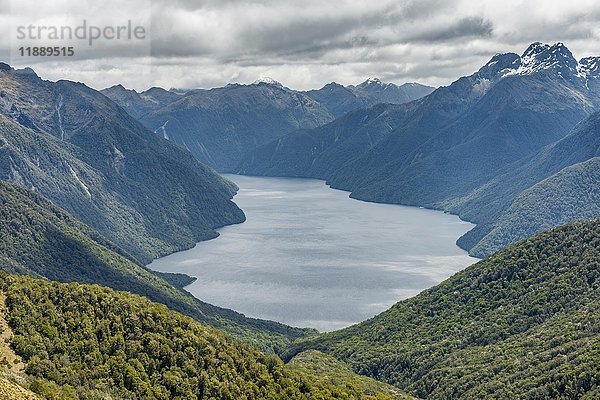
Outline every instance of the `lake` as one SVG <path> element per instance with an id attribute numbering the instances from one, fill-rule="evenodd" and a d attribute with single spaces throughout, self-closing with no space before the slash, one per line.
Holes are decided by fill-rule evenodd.
<path id="1" fill-rule="evenodd" d="M 199 243 L 192 249 L 161 258 L 148 265 L 152 269 L 165 272 L 181 272 L 199 278 L 187 290 L 202 301 L 241 312 L 248 316 L 278 321 L 292 326 L 311 327 L 324 331 L 338 329 L 369 318 L 385 310 L 398 301 L 412 296 L 438 283 L 477 260 L 456 246 L 455 240 L 474 226 L 450 214 L 414 207 L 369 203 L 350 199 L 347 192 L 329 189 L 323 181 L 308 179 L 251 177 L 234 175 L 225 175 L 239 186 L 240 190 L 234 200 L 247 216 L 246 223 L 221 228 L 219 238 Z"/>

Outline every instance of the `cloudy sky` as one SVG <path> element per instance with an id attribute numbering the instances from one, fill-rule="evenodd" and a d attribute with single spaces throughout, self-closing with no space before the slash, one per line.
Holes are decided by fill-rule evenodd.
<path id="1" fill-rule="evenodd" d="M 394 0 L 266 0 L 252 1 L 230 0 L 139 0 L 120 1 L 60 0 L 42 2 L 27 0 L 0 0 L 0 59 L 19 67 L 30 65 L 44 78 L 78 80 L 98 89 L 118 83 L 140 90 L 156 85 L 168 88 L 215 87 L 231 82 L 247 83 L 268 76 L 296 89 L 317 88 L 332 81 L 353 85 L 373 76 L 395 83 L 416 81 L 436 86 L 450 83 L 458 77 L 472 73 L 496 53 L 510 51 L 520 53 L 532 42 L 564 42 L 577 58 L 600 54 L 600 2 L 596 0 L 553 0 L 535 1 L 513 0 Z M 144 27 L 147 33 L 144 39 L 99 39 L 91 46 L 84 40 L 69 40 L 18 38 L 18 28 L 24 26 L 81 26 L 84 19 L 87 24 L 104 28 L 131 25 Z M 20 56 L 19 47 L 41 45 L 74 46 L 76 57 L 25 58 Z"/>

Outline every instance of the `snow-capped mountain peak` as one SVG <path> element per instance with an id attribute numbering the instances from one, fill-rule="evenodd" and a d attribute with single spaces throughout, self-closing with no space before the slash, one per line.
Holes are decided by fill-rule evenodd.
<path id="1" fill-rule="evenodd" d="M 576 70 L 577 62 L 568 48 L 563 43 L 559 42 L 551 46 L 537 42 L 531 45 L 525 52 L 521 58 L 523 67 L 527 69 L 536 70 L 560 67 L 566 67 L 573 70 Z"/>
<path id="2" fill-rule="evenodd" d="M 478 74 L 482 78 L 494 80 L 492 79 L 518 69 L 521 65 L 521 60 L 520 56 L 514 53 L 498 53 L 491 58 L 489 62 L 479 69 Z"/>
<path id="3" fill-rule="evenodd" d="M 528 59 L 533 58 L 542 53 L 548 50 L 551 47 L 547 44 L 546 44 L 539 42 L 534 42 L 524 51 L 521 57 L 524 59 Z"/>
<path id="4" fill-rule="evenodd" d="M 272 78 L 268 77 L 260 77 L 259 79 L 255 80 L 252 84 L 252 85 L 256 85 L 263 84 L 271 85 L 279 87 L 283 87 L 283 85 L 279 82 Z"/>
<path id="5" fill-rule="evenodd" d="M 365 82 L 365 83 L 370 84 L 382 84 L 382 82 L 379 78 L 373 77 L 369 77 Z"/>
<path id="6" fill-rule="evenodd" d="M 499 53 L 495 55 L 471 77 L 472 93 L 479 97 L 485 93 L 499 81 L 506 77 L 518 75 L 522 76 L 542 74 L 567 81 L 577 86 L 589 88 L 589 79 L 600 80 L 600 57 L 588 57 L 577 61 L 569 49 L 561 41 L 552 45 L 534 41 L 520 56 L 514 53 Z"/>
<path id="7" fill-rule="evenodd" d="M 373 77 L 369 77 L 369 78 L 357 86 L 358 87 L 377 86 L 384 87 L 390 85 L 389 83 L 385 83 L 380 80 L 379 78 Z"/>
<path id="8" fill-rule="evenodd" d="M 543 71 L 553 71 L 565 78 L 572 76 L 579 76 L 578 63 L 569 49 L 564 44 L 560 42 L 550 45 L 539 42 L 535 42 L 530 45 L 520 57 L 520 63 L 515 63 L 514 67 L 501 72 L 502 77 L 509 75 L 527 75 L 537 73 Z"/>

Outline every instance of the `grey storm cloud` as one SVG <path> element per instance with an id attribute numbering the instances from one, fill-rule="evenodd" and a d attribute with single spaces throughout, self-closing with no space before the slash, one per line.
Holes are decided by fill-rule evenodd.
<path id="1" fill-rule="evenodd" d="M 74 60 L 37 60 L 33 66 L 41 75 L 49 79 L 65 78 L 82 81 L 98 88 L 120 83 L 140 90 L 155 85 L 170 87 L 206 87 L 221 86 L 233 81 L 250 82 L 262 76 L 270 76 L 293 88 L 304 89 L 318 87 L 331 81 L 354 85 L 372 75 L 392 82 L 418 81 L 433 85 L 447 84 L 461 76 L 472 73 L 497 52 L 521 52 L 533 41 L 553 42 L 562 41 L 579 57 L 596 54 L 600 35 L 600 2 L 593 0 L 543 0 L 525 2 L 520 0 L 484 0 L 477 2 L 470 0 L 334 0 L 327 2 L 320 0 L 142 0 L 106 0 L 101 7 L 90 0 L 58 0 L 42 3 L 32 0 L 0 0 L 0 37 L 7 38 L 14 34 L 14 24 L 34 22 L 76 23 L 84 18 L 99 24 L 117 24 L 128 20 L 139 21 L 149 29 L 148 40 L 141 42 L 99 42 L 91 48 L 81 49 L 79 58 Z M 33 63 L 14 57 L 14 42 L 3 39 L 0 48 L 1 58 L 21 66 Z"/>
<path id="2" fill-rule="evenodd" d="M 493 31 L 493 25 L 490 21 L 480 17 L 467 17 L 454 21 L 450 21 L 447 26 L 431 27 L 427 30 L 413 36 L 410 36 L 404 39 L 410 42 L 414 41 L 427 42 L 446 42 L 461 38 L 476 37 L 487 37 L 491 35 Z"/>
<path id="3" fill-rule="evenodd" d="M 187 18 L 179 13 L 172 13 L 167 19 L 176 17 L 180 19 L 164 24 L 165 14 L 154 13 L 158 21 L 153 22 L 155 41 L 153 45 L 153 55 L 167 57 L 184 54 L 189 57 L 206 54 L 215 42 L 223 45 L 212 49 L 216 57 L 222 56 L 225 61 L 247 58 L 248 53 L 262 57 L 280 54 L 287 58 L 296 53 L 299 57 L 316 56 L 328 51 L 368 46 L 376 47 L 385 44 L 406 42 L 412 40 L 415 31 L 420 33 L 413 40 L 438 40 L 448 34 L 454 38 L 467 35 L 487 34 L 492 24 L 479 18 L 465 18 L 455 22 L 429 20 L 432 10 L 439 12 L 448 7 L 447 3 L 434 0 L 423 1 L 383 2 L 375 4 L 363 1 L 331 2 L 328 7 L 322 6 L 323 2 L 311 2 L 307 5 L 301 1 L 266 1 L 249 3 L 240 1 L 184 3 L 190 12 L 189 19 L 194 20 L 202 14 L 224 20 L 221 25 L 207 34 L 200 35 L 187 29 L 186 22 L 182 26 L 180 18 Z"/>

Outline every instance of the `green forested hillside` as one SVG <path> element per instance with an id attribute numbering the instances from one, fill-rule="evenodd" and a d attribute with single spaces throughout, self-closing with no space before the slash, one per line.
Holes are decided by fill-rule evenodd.
<path id="1" fill-rule="evenodd" d="M 520 161 L 503 170 L 499 175 L 481 187 L 465 196 L 445 203 L 444 207 L 466 219 L 477 222 L 478 226 L 459 239 L 458 244 L 467 249 L 475 256 L 484 257 L 504 247 L 510 243 L 528 236 L 549 227 L 579 219 L 598 217 L 597 180 L 593 165 L 597 161 L 588 161 L 600 157 L 600 112 L 596 112 L 577 125 L 566 137 L 546 147 L 531 157 Z"/>
<path id="2" fill-rule="evenodd" d="M 589 160 L 572 165 L 545 179 L 520 193 L 513 201 L 507 209 L 494 224 L 492 230 L 478 242 L 476 246 L 471 249 L 471 253 L 477 256 L 493 253 L 511 243 L 534 234 L 541 230 L 554 226 L 564 224 L 577 219 L 594 218 L 600 216 L 600 157 L 596 157 Z"/>
<path id="3" fill-rule="evenodd" d="M 175 310 L 191 316 L 200 321 L 230 332 L 264 349 L 276 349 L 290 340 L 304 335 L 305 331 L 288 327 L 277 323 L 247 318 L 238 313 L 201 302 L 186 292 L 175 287 L 119 253 L 118 249 L 82 223 L 36 194 L 6 182 L 0 181 L 0 269 L 13 273 L 26 274 L 64 282 L 95 283 L 144 295 Z"/>
<path id="4" fill-rule="evenodd" d="M 329 382 L 309 371 L 285 366 L 277 356 L 269 356 L 238 342 L 230 337 L 141 297 L 97 286 L 57 283 L 0 273 L 0 288 L 5 293 L 8 312 L 7 319 L 14 332 L 12 343 L 15 350 L 27 363 L 25 371 L 32 379 L 29 388 L 49 399 L 160 399 L 187 400 L 198 399 L 229 400 L 332 399 L 406 399 L 405 395 L 390 390 L 377 392 L 384 385 L 372 383 L 363 389 L 364 378 L 353 379 L 347 370 L 345 381 Z"/>
<path id="5" fill-rule="evenodd" d="M 308 349 L 318 349 L 349 363 L 355 371 L 398 386 L 420 397 L 436 399 L 464 399 L 487 398 L 503 399 L 584 398 L 592 399 L 599 394 L 600 373 L 600 219 L 587 222 L 578 222 L 546 231 L 528 239 L 518 242 L 412 298 L 398 303 L 389 310 L 369 320 L 346 329 L 301 341 L 289 355 Z"/>
<path id="6" fill-rule="evenodd" d="M 37 191 L 93 228 L 143 263 L 149 263 L 156 257 L 192 247 L 196 242 L 216 237 L 216 228 L 244 221 L 244 213 L 230 200 L 238 188 L 198 161 L 186 150 L 163 139 L 144 127 L 116 104 L 100 93 L 80 83 L 65 81 L 53 82 L 42 80 L 32 70 L 15 70 L 5 65 L 0 71 L 0 178 Z"/>

